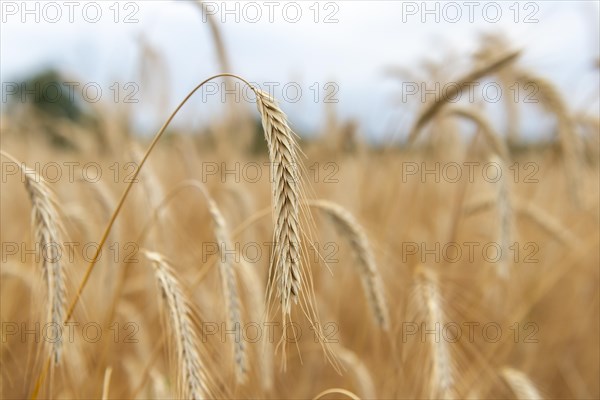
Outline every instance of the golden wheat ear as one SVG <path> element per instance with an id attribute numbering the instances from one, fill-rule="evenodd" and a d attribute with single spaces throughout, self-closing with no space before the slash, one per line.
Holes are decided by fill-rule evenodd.
<path id="1" fill-rule="evenodd" d="M 64 266 L 61 262 L 61 254 L 64 254 L 62 235 L 64 231 L 59 215 L 57 205 L 54 194 L 43 177 L 35 170 L 29 168 L 7 153 L 0 151 L 1 154 L 16 164 L 22 172 L 25 187 L 31 202 L 32 227 L 35 243 L 39 249 L 43 275 L 46 283 L 48 297 L 47 310 L 47 321 L 58 329 L 62 328 L 66 312 L 66 287 Z M 57 339 L 50 344 L 50 349 L 54 363 L 59 364 L 63 342 L 59 334 Z"/>
<path id="2" fill-rule="evenodd" d="M 299 292 L 302 286 L 301 259 L 300 199 L 301 195 L 299 162 L 297 144 L 293 133 L 288 124 L 286 116 L 273 99 L 265 92 L 255 88 L 258 110 L 261 116 L 265 136 L 268 146 L 272 184 L 274 231 L 274 251 L 272 263 L 272 284 L 276 285 L 277 295 L 281 302 L 281 306 L 284 317 L 290 315 L 292 301 L 297 303 Z"/>
<path id="3" fill-rule="evenodd" d="M 308 201 L 309 206 L 316 208 L 327 214 L 347 237 L 351 244 L 356 257 L 358 261 L 357 267 L 363 286 L 364 290 L 377 325 L 384 330 L 389 330 L 390 325 L 389 318 L 389 314 L 381 276 L 376 264 L 374 255 L 365 231 L 351 213 L 336 203 L 324 200 L 316 200 L 314 201 Z"/>
<path id="4" fill-rule="evenodd" d="M 211 216 L 214 228 L 213 229 L 220 255 L 220 263 L 219 261 L 221 281 L 227 311 L 228 319 L 231 329 L 238 327 L 242 329 L 243 326 L 241 317 L 239 296 L 233 262 L 231 262 L 231 256 L 226 254 L 226 250 L 234 248 L 231 241 L 228 227 L 225 219 L 220 209 L 206 188 L 201 182 L 195 181 L 190 182 L 200 190 L 208 204 L 208 209 Z M 235 367 L 235 374 L 237 383 L 245 383 L 248 370 L 246 348 L 244 340 L 233 340 L 233 348 Z"/>
<path id="5" fill-rule="evenodd" d="M 169 328 L 172 332 L 172 336 L 174 344 L 174 352 L 177 363 L 177 370 L 176 377 L 178 398 L 201 399 L 211 397 L 211 391 L 209 387 L 209 376 L 208 371 L 200 355 L 199 348 L 199 341 L 194 326 L 190 300 L 186 296 L 174 271 L 166 259 L 159 253 L 143 250 L 143 253 L 152 264 L 160 294 L 160 299 L 164 303 L 168 316 Z"/>
<path id="6" fill-rule="evenodd" d="M 434 329 L 431 327 L 443 326 L 445 322 L 445 314 L 442 305 L 442 297 L 439 286 L 439 278 L 437 272 L 420 264 L 416 269 L 414 275 L 418 295 L 423 305 L 423 311 L 426 316 L 425 320 L 429 329 Z M 432 370 L 429 383 L 431 398 L 440 398 L 450 397 L 454 391 L 455 381 L 455 369 L 448 344 L 446 340 L 431 340 Z"/>

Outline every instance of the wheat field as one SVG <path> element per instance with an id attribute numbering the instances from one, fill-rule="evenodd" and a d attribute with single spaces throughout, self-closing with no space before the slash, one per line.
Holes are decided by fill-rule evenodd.
<path id="1" fill-rule="evenodd" d="M 127 109 L 95 103 L 100 120 L 93 126 L 58 118 L 22 103 L 16 112 L 3 113 L 0 133 L 2 165 L 1 216 L 2 256 L 0 290 L 2 331 L 0 397 L 4 399 L 41 398 L 89 399 L 256 398 L 277 399 L 592 399 L 600 397 L 599 199 L 600 115 L 579 111 L 549 79 L 521 65 L 522 50 L 488 39 L 475 55 L 463 55 L 470 68 L 436 78 L 457 83 L 441 97 L 419 104 L 405 141 L 373 144 L 351 123 L 332 116 L 323 131 L 309 138 L 295 134 L 287 105 L 232 73 L 215 24 L 222 74 L 201 82 L 152 135 L 131 134 Z M 472 81 L 535 84 L 539 100 L 535 111 L 552 121 L 548 141 L 525 141 L 517 127 L 532 109 L 505 103 L 507 123 L 499 126 L 480 103 L 457 105 L 448 101 Z M 185 132 L 170 125 L 189 98 L 209 81 L 250 87 L 253 100 L 231 105 L 202 132 Z"/>

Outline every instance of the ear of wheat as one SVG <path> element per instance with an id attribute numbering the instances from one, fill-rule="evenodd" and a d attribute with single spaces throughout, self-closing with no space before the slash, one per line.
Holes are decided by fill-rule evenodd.
<path id="1" fill-rule="evenodd" d="M 217 240 L 220 256 L 220 270 L 221 280 L 228 316 L 228 321 L 230 325 L 230 329 L 242 329 L 242 324 L 239 300 L 234 267 L 231 261 L 231 257 L 226 254 L 226 250 L 233 248 L 225 219 L 219 208 L 202 183 L 196 182 L 196 185 L 203 194 L 208 204 L 208 209 L 214 225 L 214 235 Z M 247 369 L 246 350 L 244 340 L 234 340 L 233 345 L 236 379 L 238 383 L 243 383 L 246 379 Z"/>
<path id="2" fill-rule="evenodd" d="M 415 274 L 417 286 L 417 290 L 423 303 L 426 315 L 426 322 L 429 329 L 441 330 L 445 322 L 444 313 L 441 302 L 442 300 L 438 285 L 438 277 L 435 272 L 421 265 L 416 268 Z M 431 341 L 431 349 L 433 366 L 430 383 L 430 394 L 431 398 L 446 397 L 452 393 L 454 384 L 453 366 L 448 345 L 443 337 Z"/>
<path id="3" fill-rule="evenodd" d="M 64 267 L 61 262 L 61 258 L 63 242 L 61 235 L 64 230 L 61 223 L 52 191 L 42 176 L 34 170 L 29 168 L 6 153 L 1 153 L 16 164 L 22 171 L 25 187 L 31 202 L 32 224 L 36 247 L 39 246 L 43 273 L 46 283 L 48 298 L 47 319 L 56 329 L 60 330 L 65 319 L 66 299 L 66 288 Z M 52 358 L 55 364 L 59 364 L 62 346 L 61 335 L 57 335 L 57 339 L 52 341 L 51 348 Z"/>
<path id="4" fill-rule="evenodd" d="M 271 278 L 273 283 L 277 288 L 277 295 L 280 299 L 284 317 L 290 314 L 292 301 L 297 302 L 299 292 L 302 286 L 301 267 L 301 236 L 299 216 L 300 210 L 300 176 L 297 144 L 292 130 L 289 128 L 285 114 L 268 94 L 255 88 L 258 110 L 261 116 L 263 128 L 269 151 L 272 184 L 275 249 L 273 257 Z"/>
<path id="5" fill-rule="evenodd" d="M 354 252 L 358 261 L 357 266 L 363 286 L 375 320 L 380 327 L 385 330 L 389 330 L 389 314 L 383 288 L 382 279 L 376 265 L 375 258 L 368 240 L 363 228 L 349 212 L 338 204 L 324 200 L 308 201 L 309 205 L 325 212 L 346 235 L 350 241 Z"/>
<path id="6" fill-rule="evenodd" d="M 501 375 L 519 400 L 542 400 L 543 398 L 531 380 L 522 372 L 509 367 L 505 367 L 501 369 Z"/>
<path id="7" fill-rule="evenodd" d="M 144 251 L 144 255 L 150 260 L 154 268 L 155 276 L 161 295 L 162 300 L 165 304 L 168 313 L 169 327 L 173 333 L 177 363 L 177 386 L 179 398 L 203 399 L 210 396 L 211 392 L 208 387 L 207 370 L 200 356 L 198 349 L 198 341 L 192 318 L 191 303 L 186 297 L 172 268 L 162 255 L 154 252 Z"/>

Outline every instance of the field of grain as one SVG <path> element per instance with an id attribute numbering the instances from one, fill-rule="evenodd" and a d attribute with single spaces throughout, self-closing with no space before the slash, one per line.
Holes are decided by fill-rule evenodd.
<path id="1" fill-rule="evenodd" d="M 1 131 L 1 230 L 2 254 L 0 290 L 2 328 L 0 398 L 139 399 L 204 398 L 331 399 L 335 398 L 386 399 L 591 399 L 600 397 L 599 198 L 600 115 L 579 109 L 547 78 L 521 66 L 522 51 L 490 38 L 475 55 L 463 55 L 468 68 L 436 79 L 454 85 L 440 97 L 418 104 L 404 140 L 374 144 L 361 134 L 354 123 L 331 117 L 325 129 L 309 139 L 295 134 L 287 114 L 291 106 L 247 83 L 252 77 L 223 74 L 206 80 L 251 89 L 252 101 L 234 104 L 202 132 L 185 132 L 170 126 L 179 108 L 150 136 L 129 133 L 128 110 L 100 102 L 93 106 L 100 120 L 92 125 L 54 116 L 30 103 L 3 109 Z M 535 85 L 537 105 L 525 107 L 507 100 L 503 125 L 498 127 L 481 103 L 455 104 L 449 100 L 473 83 L 492 79 L 507 86 L 517 83 Z M 552 122 L 548 140 L 528 141 L 518 130 L 531 108 Z M 215 36 L 224 71 L 229 71 L 224 47 Z"/>

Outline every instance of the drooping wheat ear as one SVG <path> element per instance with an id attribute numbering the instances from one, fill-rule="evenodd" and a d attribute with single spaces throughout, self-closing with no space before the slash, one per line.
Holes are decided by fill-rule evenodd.
<path id="1" fill-rule="evenodd" d="M 210 195 L 205 186 L 198 182 L 192 182 L 199 188 L 208 204 L 208 209 L 211 216 L 214 227 L 214 234 L 217 241 L 217 245 L 219 249 L 220 259 L 219 263 L 222 288 L 224 295 L 230 329 L 241 329 L 242 325 L 239 296 L 237 288 L 235 273 L 231 257 L 227 255 L 226 250 L 234 248 L 231 241 L 225 218 L 216 203 Z M 234 355 L 236 382 L 243 383 L 246 379 L 247 369 L 246 348 L 244 340 L 235 340 L 232 342 Z"/>
<path id="2" fill-rule="evenodd" d="M 498 155 L 502 160 L 507 161 L 509 160 L 509 153 L 508 148 L 505 142 L 493 128 L 486 117 L 479 111 L 474 108 L 470 108 L 454 106 L 447 108 L 444 114 L 449 115 L 455 115 L 472 120 L 475 123 L 480 127 L 483 136 L 491 147 L 494 153 Z"/>
<path id="3" fill-rule="evenodd" d="M 425 307 L 427 329 L 434 329 L 440 333 L 445 323 L 444 311 L 441 304 L 442 299 L 439 287 L 437 274 L 433 271 L 421 265 L 419 265 L 415 271 L 415 276 L 417 287 L 417 291 Z M 438 338 L 436 334 L 436 339 L 431 341 L 431 345 L 432 361 L 433 365 L 430 384 L 430 398 L 446 397 L 452 393 L 454 384 L 453 369 L 452 361 L 448 345 L 442 336 Z"/>
<path id="4" fill-rule="evenodd" d="M 299 292 L 302 286 L 301 277 L 301 236 L 299 216 L 300 212 L 300 199 L 301 195 L 298 150 L 295 135 L 288 125 L 286 116 L 273 99 L 266 93 L 258 89 L 254 89 L 257 97 L 257 106 L 262 120 L 262 124 L 269 151 L 272 184 L 274 231 L 275 248 L 271 266 L 272 272 L 271 276 L 272 284 L 277 286 L 277 295 L 281 302 L 282 311 L 284 315 L 289 315 L 291 311 L 291 300 L 297 303 Z"/>
<path id="5" fill-rule="evenodd" d="M 496 200 L 499 223 L 499 231 L 498 236 L 499 240 L 500 254 L 497 271 L 499 276 L 503 279 L 507 279 L 509 274 L 509 252 L 513 235 L 513 213 L 511 204 L 510 193 L 506 176 L 508 171 L 503 162 L 499 157 L 493 156 L 490 161 L 498 167 L 500 176 L 496 183 L 497 187 Z"/>
<path id="6" fill-rule="evenodd" d="M 385 330 L 389 330 L 389 314 L 384 292 L 383 287 L 382 279 L 376 264 L 374 255 L 368 239 L 364 230 L 351 213 L 336 203 L 324 200 L 316 200 L 312 201 L 307 201 L 309 205 L 325 212 L 348 238 L 358 261 L 357 267 L 363 286 L 367 298 L 375 320 L 380 327 Z"/>
<path id="7" fill-rule="evenodd" d="M 519 55 L 521 51 L 514 51 L 503 55 L 484 66 L 476 69 L 455 82 L 448 90 L 443 91 L 441 96 L 427 106 L 417 119 L 409 133 L 408 142 L 413 143 L 417 137 L 422 127 L 437 114 L 442 107 L 451 99 L 462 92 L 467 87 L 476 81 L 497 71 L 512 63 Z"/>
<path id="8" fill-rule="evenodd" d="M 62 234 L 64 230 L 58 212 L 54 194 L 42 176 L 36 171 L 27 167 L 6 153 L 1 152 L 21 169 L 25 187 L 31 201 L 32 225 L 36 247 L 39 247 L 39 253 L 42 264 L 42 271 L 46 284 L 48 297 L 47 312 L 47 320 L 57 329 L 61 329 L 65 317 L 66 305 L 66 288 L 64 267 L 61 262 L 61 256 L 63 247 Z M 59 334 L 57 340 L 53 341 L 50 346 L 54 363 L 59 364 L 62 345 L 62 340 Z"/>
<path id="9" fill-rule="evenodd" d="M 169 327 L 172 331 L 177 363 L 177 382 L 178 398 L 184 398 L 201 399 L 210 397 L 210 391 L 208 387 L 207 371 L 198 351 L 198 341 L 192 318 L 191 303 L 185 295 L 177 278 L 172 268 L 162 255 L 154 252 L 144 251 L 143 253 L 153 265 L 156 279 L 161 295 L 162 300 L 165 304 L 168 313 Z"/>
<path id="10" fill-rule="evenodd" d="M 531 380 L 522 372 L 509 367 L 505 367 L 501 369 L 501 375 L 519 400 L 542 400 L 543 398 Z"/>
<path id="11" fill-rule="evenodd" d="M 582 195 L 580 192 L 582 186 L 581 177 L 582 144 L 579 136 L 577 135 L 573 118 L 558 89 L 548 80 L 529 71 L 523 70 L 517 71 L 517 80 L 523 84 L 525 90 L 533 90 L 532 95 L 532 101 L 538 102 L 547 110 L 555 115 L 557 119 L 558 138 L 563 157 L 569 191 L 575 201 L 579 201 Z"/>

